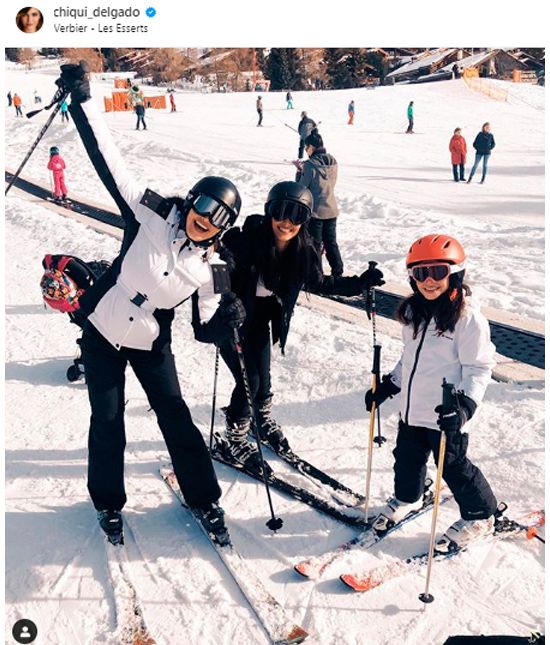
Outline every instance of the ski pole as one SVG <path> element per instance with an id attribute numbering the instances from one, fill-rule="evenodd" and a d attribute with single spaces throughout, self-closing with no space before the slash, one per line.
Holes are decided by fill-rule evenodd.
<path id="1" fill-rule="evenodd" d="M 295 128 L 286 123 L 284 123 L 285 126 L 297 133 L 298 133 L 298 130 Z"/>
<path id="2" fill-rule="evenodd" d="M 264 483 L 271 515 L 271 519 L 266 522 L 266 526 L 272 531 L 276 531 L 283 526 L 283 519 L 275 517 L 264 460 L 257 426 L 255 418 L 255 410 L 251 392 L 243 353 L 239 335 L 238 329 L 234 328 L 234 344 L 238 356 L 243 382 L 248 404 L 251 412 L 251 423 L 260 457 L 262 466 L 262 476 Z"/>
<path id="3" fill-rule="evenodd" d="M 11 187 L 15 182 L 20 173 L 49 127 L 60 109 L 61 103 L 69 93 L 59 88 L 52 101 L 45 109 L 49 109 L 56 103 L 55 107 L 45 124 L 43 126 L 28 152 L 5 189 L 5 194 L 6 196 Z M 30 118 L 42 110 L 36 110 L 38 111 L 31 112 L 27 114 L 27 118 Z"/>
<path id="4" fill-rule="evenodd" d="M 214 425 L 216 404 L 217 386 L 218 375 L 219 369 L 219 361 L 220 351 L 219 346 L 216 346 L 215 362 L 214 379 L 213 391 L 212 400 L 211 421 L 210 428 L 210 439 L 209 444 L 210 452 L 212 452 L 213 444 L 213 439 Z"/>
<path id="5" fill-rule="evenodd" d="M 369 431 L 367 454 L 366 483 L 365 486 L 365 521 L 368 521 L 368 515 L 370 495 L 370 489 L 372 470 L 373 447 L 374 441 L 374 426 L 377 407 L 376 402 L 374 399 L 370 410 Z M 379 371 L 380 363 L 380 345 L 375 345 L 373 348 L 374 351 L 373 356 L 372 381 L 371 387 L 374 395 L 376 393 L 377 385 L 377 379 L 376 375 Z"/>
<path id="6" fill-rule="evenodd" d="M 366 310 L 368 318 L 372 321 L 373 341 L 373 348 L 377 346 L 376 331 L 376 303 L 375 288 L 373 287 L 364 292 Z M 378 406 L 376 410 L 377 422 L 377 436 L 372 440 L 380 447 L 386 442 L 386 438 L 381 433 L 381 426 L 380 409 Z M 378 360 L 378 370 L 376 373 L 376 389 L 380 384 L 380 360 Z M 375 261 L 369 261 L 369 270 L 374 269 L 377 264 Z"/>
<path id="7" fill-rule="evenodd" d="M 427 569 L 425 591 L 419 595 L 419 599 L 425 603 L 432 603 L 435 597 L 429 593 L 429 587 L 434 554 L 436 525 L 440 496 L 443 469 L 446 447 L 446 435 L 444 431 L 440 431 L 439 455 L 437 473 L 435 485 L 430 542 Z M 443 378 L 442 389 L 443 387 L 442 403 L 443 413 L 448 410 L 452 409 L 456 396 L 454 385 L 449 383 Z"/>

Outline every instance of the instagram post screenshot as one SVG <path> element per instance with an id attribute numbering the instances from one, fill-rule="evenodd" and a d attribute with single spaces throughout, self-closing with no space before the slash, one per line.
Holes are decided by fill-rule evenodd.
<path id="1" fill-rule="evenodd" d="M 545 641 L 545 32 L 531 12 L 508 13 L 467 0 L 456 8 L 429 1 L 384 6 L 250 2 L 177 4 L 162 0 L 126 3 L 41 0 L 34 7 L 8 0 L 4 5 L 3 115 L 5 183 L 3 204 L 4 396 L 4 642 L 47 645 L 542 645 Z"/>

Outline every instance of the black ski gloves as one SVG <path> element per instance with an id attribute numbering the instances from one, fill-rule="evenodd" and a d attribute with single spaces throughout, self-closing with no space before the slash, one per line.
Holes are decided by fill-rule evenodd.
<path id="1" fill-rule="evenodd" d="M 359 276 L 359 282 L 362 293 L 372 288 L 381 286 L 386 283 L 383 279 L 383 272 L 376 268 L 370 268 Z"/>
<path id="2" fill-rule="evenodd" d="M 70 93 L 72 102 L 77 103 L 83 103 L 91 98 L 89 81 L 87 76 L 88 66 L 85 61 L 81 61 L 80 64 L 67 64 L 61 65 L 61 76 L 56 80 L 56 84 L 63 90 Z"/>
<path id="3" fill-rule="evenodd" d="M 221 303 L 218 308 L 221 317 L 225 326 L 231 329 L 238 329 L 244 322 L 246 318 L 246 312 L 242 301 L 232 292 L 227 292 L 222 295 Z"/>
<path id="4" fill-rule="evenodd" d="M 464 424 L 473 416 L 477 407 L 476 403 L 462 392 L 458 392 L 456 396 L 456 401 L 453 407 L 444 412 L 442 405 L 436 406 L 434 410 L 438 415 L 437 423 L 440 429 L 448 435 L 454 433 L 459 432 Z"/>
<path id="5" fill-rule="evenodd" d="M 400 388 L 394 384 L 389 373 L 383 376 L 375 394 L 372 389 L 368 390 L 365 395 L 365 403 L 367 411 L 371 412 L 373 403 L 376 402 L 376 406 L 380 407 L 387 398 L 391 398 L 396 394 L 400 392 Z"/>

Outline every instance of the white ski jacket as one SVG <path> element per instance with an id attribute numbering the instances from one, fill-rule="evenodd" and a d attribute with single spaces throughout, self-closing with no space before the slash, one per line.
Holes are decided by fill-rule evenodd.
<path id="1" fill-rule="evenodd" d="M 83 104 L 71 105 L 71 111 L 86 149 L 100 177 L 119 206 L 126 223 L 125 239 L 116 282 L 102 295 L 88 319 L 115 348 L 126 347 L 144 350 L 150 350 L 159 333 L 159 323 L 154 314 L 155 310 L 171 310 L 197 291 L 198 297 L 198 314 L 201 325 L 211 320 L 221 300 L 221 294 L 216 293 L 213 273 L 224 264 L 217 254 L 208 254 L 206 250 L 193 244 L 179 227 L 179 216 L 175 206 L 168 212 L 161 215 L 156 208 L 162 200 L 159 196 L 138 186 L 129 172 L 93 99 Z"/>
<path id="2" fill-rule="evenodd" d="M 481 312 L 478 305 L 470 298 L 466 298 L 466 306 L 456 325 L 454 332 L 447 331 L 441 334 L 437 331 L 433 320 L 413 338 L 413 325 L 403 325 L 402 336 L 404 347 L 402 356 L 390 374 L 393 382 L 400 388 L 400 417 L 407 425 L 438 429 L 437 418 L 434 408 L 442 402 L 442 378 L 479 404 L 491 379 L 491 371 L 494 364 L 495 345 L 491 342 L 488 321 Z M 462 429 L 467 432 L 467 423 Z"/>

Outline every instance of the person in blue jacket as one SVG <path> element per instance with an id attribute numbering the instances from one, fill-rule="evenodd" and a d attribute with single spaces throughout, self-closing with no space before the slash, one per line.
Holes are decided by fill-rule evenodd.
<path id="1" fill-rule="evenodd" d="M 476 151 L 474 164 L 471 170 L 467 183 L 470 183 L 476 171 L 481 160 L 482 162 L 482 176 L 480 182 L 482 184 L 484 183 L 487 171 L 487 164 L 492 151 L 495 146 L 495 142 L 493 134 L 491 132 L 491 127 L 489 122 L 483 123 L 482 130 L 477 135 L 474 141 L 473 146 Z"/>

